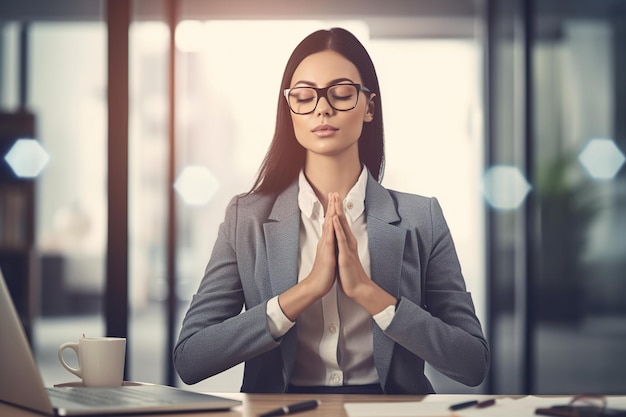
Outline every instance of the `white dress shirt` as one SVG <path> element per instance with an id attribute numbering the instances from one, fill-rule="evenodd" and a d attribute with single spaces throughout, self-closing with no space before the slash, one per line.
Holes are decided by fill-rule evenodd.
<path id="1" fill-rule="evenodd" d="M 304 311 L 298 318 L 298 349 L 294 370 L 289 384 L 300 386 L 330 386 L 370 384 L 379 382 L 373 359 L 372 316 L 360 306 L 345 295 L 336 281 L 331 290 L 327 294 Z M 324 209 L 302 171 L 300 172 L 298 201 L 301 212 L 301 223 L 299 243 L 299 281 L 305 279 L 312 269 L 324 221 Z M 367 180 L 367 171 L 364 167 L 359 179 L 343 201 L 344 210 L 353 234 L 357 240 L 360 260 L 367 275 L 370 276 L 370 260 L 364 203 Z M 278 338 L 285 334 L 294 324 L 283 313 L 278 302 L 278 296 L 268 300 L 267 309 L 269 326 L 273 337 Z M 394 306 L 390 306 L 373 317 L 377 324 L 384 331 L 392 320 L 394 313 Z"/>

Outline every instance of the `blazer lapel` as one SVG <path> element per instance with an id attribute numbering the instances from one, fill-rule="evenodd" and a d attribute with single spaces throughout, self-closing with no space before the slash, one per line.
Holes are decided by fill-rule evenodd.
<path id="1" fill-rule="evenodd" d="M 370 176 L 368 181 L 365 204 L 367 219 L 367 227 L 371 266 L 372 279 L 386 291 L 395 296 L 399 296 L 399 280 L 401 272 L 407 230 L 396 225 L 401 221 L 395 205 L 388 191 L 379 184 Z"/>
<path id="2" fill-rule="evenodd" d="M 401 221 L 393 200 L 386 189 L 379 184 L 370 176 L 368 180 L 365 203 L 367 216 L 367 227 L 371 265 L 371 271 L 372 279 L 382 288 L 395 297 L 399 297 L 399 286 L 407 231 L 395 225 Z M 394 343 L 374 322 L 373 329 L 373 340 L 374 360 L 383 388 L 386 381 L 393 352 Z"/>
<path id="3" fill-rule="evenodd" d="M 297 283 L 298 275 L 298 262 L 300 215 L 297 200 L 298 187 L 296 181 L 277 197 L 267 222 L 263 225 L 267 250 L 269 274 L 273 297 L 279 295 Z"/>
<path id="4" fill-rule="evenodd" d="M 300 214 L 297 198 L 298 186 L 296 181 L 277 197 L 267 222 L 263 225 L 268 261 L 269 282 L 271 286 L 272 296 L 278 295 L 297 284 L 298 276 Z M 295 362 L 297 347 L 297 324 L 283 336 L 280 347 L 283 359 L 282 368 L 284 385 L 282 390 L 286 390 Z"/>

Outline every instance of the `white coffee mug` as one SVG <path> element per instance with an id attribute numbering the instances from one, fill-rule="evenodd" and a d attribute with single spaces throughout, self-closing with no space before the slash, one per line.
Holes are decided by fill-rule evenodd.
<path id="1" fill-rule="evenodd" d="M 109 337 L 89 338 L 83 337 L 77 342 L 68 342 L 61 345 L 58 350 L 58 356 L 61 363 L 67 370 L 82 379 L 84 386 L 122 386 L 125 360 L 126 338 L 121 338 Z M 78 358 L 78 368 L 73 368 L 66 363 L 63 357 L 63 351 L 68 348 L 74 350 Z"/>

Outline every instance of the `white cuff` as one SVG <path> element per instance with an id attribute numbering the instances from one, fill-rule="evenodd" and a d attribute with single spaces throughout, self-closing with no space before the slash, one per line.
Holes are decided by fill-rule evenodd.
<path id="1" fill-rule="evenodd" d="M 395 305 L 390 305 L 380 312 L 374 315 L 373 317 L 378 326 L 385 332 L 395 315 L 395 311 L 396 307 Z"/>
<path id="2" fill-rule="evenodd" d="M 276 339 L 282 337 L 295 323 L 291 321 L 286 317 L 281 308 L 278 301 L 278 296 L 268 299 L 266 310 L 267 317 L 271 335 Z"/>

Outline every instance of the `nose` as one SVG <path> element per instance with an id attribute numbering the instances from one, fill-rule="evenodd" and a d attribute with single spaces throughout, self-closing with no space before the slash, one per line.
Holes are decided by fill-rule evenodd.
<path id="1" fill-rule="evenodd" d="M 334 110 L 330 105 L 326 97 L 323 96 L 319 98 L 316 108 L 316 114 L 319 115 L 331 115 Z"/>

